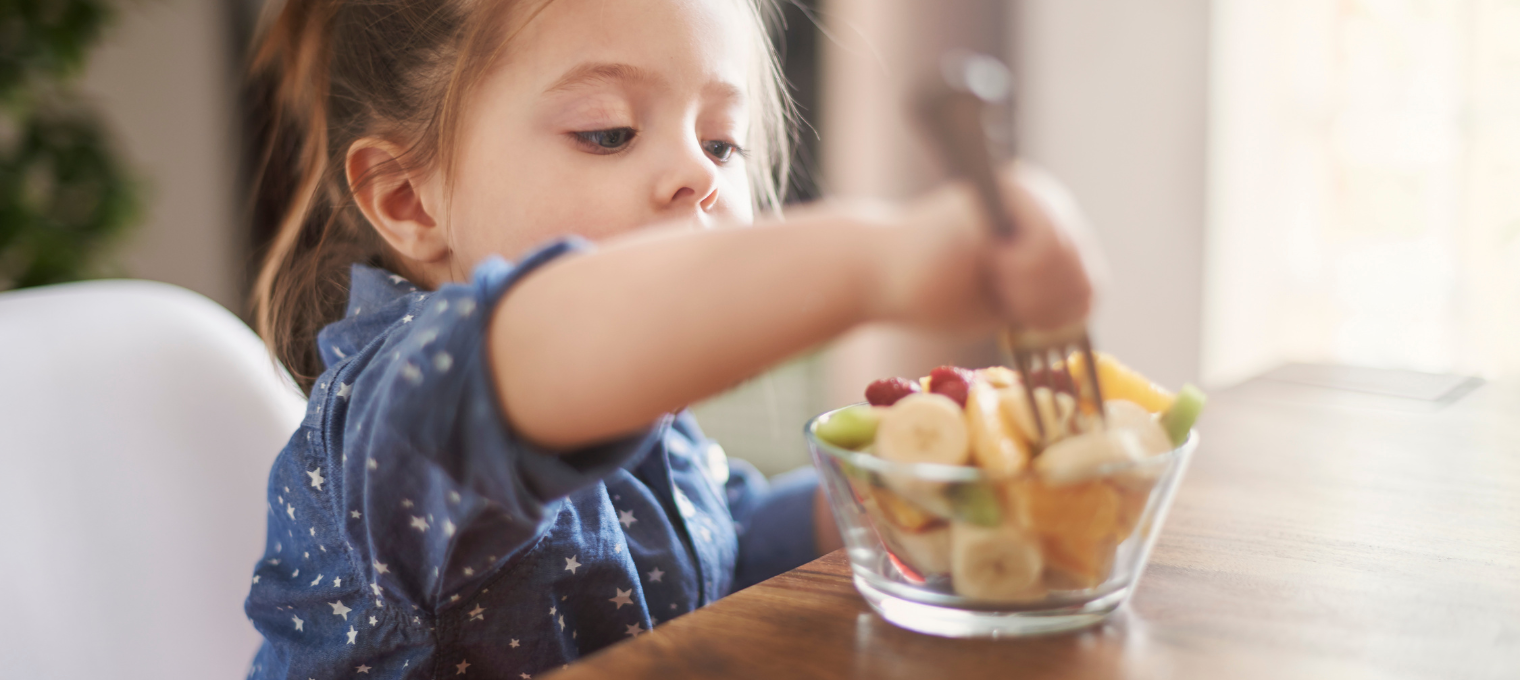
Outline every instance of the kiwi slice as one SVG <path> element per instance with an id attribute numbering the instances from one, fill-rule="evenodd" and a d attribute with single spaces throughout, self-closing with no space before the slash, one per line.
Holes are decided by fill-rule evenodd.
<path id="1" fill-rule="evenodd" d="M 1187 384 L 1178 392 L 1172 405 L 1160 416 L 1159 421 L 1173 443 L 1179 446 L 1187 439 L 1188 435 L 1207 402 L 1203 392 L 1191 384 Z"/>
<path id="2" fill-rule="evenodd" d="M 871 444 L 875 438 L 880 416 L 879 412 L 872 407 L 864 405 L 855 405 L 843 409 L 835 413 L 826 420 L 818 424 L 816 431 L 818 437 L 828 443 L 841 448 L 856 450 Z"/>
<path id="3" fill-rule="evenodd" d="M 990 484 L 983 482 L 963 482 L 949 485 L 946 490 L 946 496 L 950 503 L 952 513 L 957 520 L 985 527 L 995 527 L 1000 525 L 1002 518 L 1002 510 L 995 490 Z"/>

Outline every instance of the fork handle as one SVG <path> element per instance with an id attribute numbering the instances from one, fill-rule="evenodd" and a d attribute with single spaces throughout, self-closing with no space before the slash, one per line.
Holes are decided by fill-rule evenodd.
<path id="1" fill-rule="evenodd" d="M 1003 196 L 1003 190 L 992 162 L 987 136 L 983 126 L 983 116 L 987 101 L 969 91 L 947 89 L 921 98 L 920 111 L 927 128 L 954 174 L 964 178 L 972 184 L 994 235 L 1006 239 L 1013 238 L 1017 232 L 1016 223 Z"/>

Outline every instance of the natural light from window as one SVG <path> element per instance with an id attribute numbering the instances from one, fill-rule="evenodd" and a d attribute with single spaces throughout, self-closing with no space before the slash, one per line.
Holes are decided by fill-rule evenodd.
<path id="1" fill-rule="evenodd" d="M 1487 375 L 1520 373 L 1520 0 L 1215 0 L 1213 35 L 1210 216 L 1207 242 L 1203 378 L 1210 383 L 1231 382 L 1285 361 L 1317 361 Z"/>

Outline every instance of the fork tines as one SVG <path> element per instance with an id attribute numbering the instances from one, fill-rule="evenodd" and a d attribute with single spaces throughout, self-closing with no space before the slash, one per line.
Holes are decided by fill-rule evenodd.
<path id="1" fill-rule="evenodd" d="M 1064 423 L 1068 430 L 1067 434 L 1077 434 L 1104 423 L 1103 402 L 1092 347 L 1084 325 L 1053 333 L 1007 330 L 1001 335 L 1004 348 L 1012 357 L 1012 364 L 1021 379 L 1042 446 L 1054 440 L 1056 433 L 1046 431 L 1046 423 Z M 1056 395 L 1068 395 L 1073 402 L 1074 412 L 1070 418 L 1063 417 L 1060 398 Z M 1075 360 L 1082 361 L 1086 380 L 1081 384 L 1073 377 L 1070 364 Z M 1053 397 L 1045 404 L 1035 395 L 1038 388 L 1049 389 Z"/>

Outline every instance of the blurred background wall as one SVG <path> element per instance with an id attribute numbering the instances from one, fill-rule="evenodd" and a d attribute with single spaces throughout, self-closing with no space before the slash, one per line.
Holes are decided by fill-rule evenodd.
<path id="1" fill-rule="evenodd" d="M 1081 203 L 1107 251 L 1110 275 L 1094 320 L 1095 342 L 1166 385 L 1230 383 L 1285 361 L 1322 361 L 1496 375 L 1520 370 L 1520 90 L 1520 5 L 1502 0 L 1346 0 L 1149 0 L 810 0 L 785 4 L 786 67 L 807 120 L 795 194 L 904 199 L 936 182 L 941 171 L 901 112 L 912 85 L 946 48 L 968 48 L 1004 56 L 1018 76 L 1017 132 L 1022 155 L 1062 178 Z M 120 250 L 120 262 L 131 275 L 181 284 L 243 313 L 251 242 L 242 197 L 237 73 L 261 0 L 155 0 L 124 3 L 121 20 L 92 59 L 86 83 L 106 110 L 127 156 L 150 181 L 146 222 Z M 866 381 L 889 374 L 918 375 L 941 363 L 985 364 L 997 360 L 988 341 L 868 327 L 696 408 L 705 426 L 731 452 L 774 472 L 806 463 L 799 430 L 805 420 L 823 409 L 857 400 Z"/>
<path id="2" fill-rule="evenodd" d="M 117 254 L 122 269 L 132 276 L 168 282 L 194 290 L 239 313 L 244 311 L 243 265 L 248 256 L 236 182 L 239 163 L 235 72 L 237 61 L 228 3 L 208 0 L 155 0 L 122 3 L 118 18 L 90 59 L 82 86 L 103 110 L 124 157 L 146 182 L 144 222 L 130 231 Z"/>

